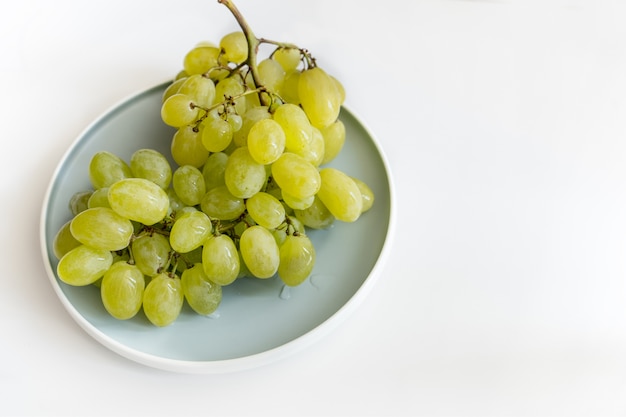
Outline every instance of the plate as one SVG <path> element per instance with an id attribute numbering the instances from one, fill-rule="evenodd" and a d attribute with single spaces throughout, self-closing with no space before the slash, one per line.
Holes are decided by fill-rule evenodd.
<path id="1" fill-rule="evenodd" d="M 52 251 L 52 243 L 58 229 L 71 218 L 68 202 L 75 192 L 90 189 L 88 167 L 91 157 L 98 151 L 107 150 L 128 161 L 133 152 L 142 148 L 153 148 L 169 156 L 173 130 L 160 120 L 161 96 L 168 82 L 134 95 L 115 106 L 89 126 L 76 140 L 65 154 L 54 173 L 46 193 L 41 215 L 41 242 L 45 268 L 56 293 L 71 317 L 93 338 L 116 353 L 144 365 L 175 372 L 206 373 L 230 372 L 263 365 L 292 354 L 316 341 L 333 329 L 359 304 L 373 287 L 388 253 L 394 225 L 392 184 L 389 167 L 379 145 L 367 128 L 344 106 L 339 115 L 346 128 L 346 142 L 340 155 L 330 164 L 368 183 L 375 195 L 375 205 L 354 223 L 336 222 L 330 229 L 309 232 L 317 253 L 316 264 L 310 278 L 298 287 L 285 288 L 278 277 L 263 280 L 244 278 L 223 288 L 223 300 L 216 313 L 208 317 L 198 315 L 186 306 L 175 323 L 163 329 L 151 325 L 141 311 L 134 319 L 120 321 L 109 316 L 102 305 L 98 287 L 75 287 L 64 284 L 56 275 L 57 260 Z"/>

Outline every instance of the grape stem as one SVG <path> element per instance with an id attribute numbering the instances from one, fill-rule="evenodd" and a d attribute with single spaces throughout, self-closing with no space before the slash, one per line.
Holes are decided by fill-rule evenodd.
<path id="1" fill-rule="evenodd" d="M 250 26 L 236 6 L 231 0 L 218 0 L 219 3 L 227 7 L 233 15 L 241 28 L 246 38 L 248 47 L 248 56 L 246 61 L 250 69 L 253 80 L 256 86 L 262 86 L 258 70 L 257 59 L 258 49 L 261 42 L 255 35 Z M 259 99 L 262 105 L 267 106 L 271 104 L 268 96 L 261 91 L 259 93 Z"/>

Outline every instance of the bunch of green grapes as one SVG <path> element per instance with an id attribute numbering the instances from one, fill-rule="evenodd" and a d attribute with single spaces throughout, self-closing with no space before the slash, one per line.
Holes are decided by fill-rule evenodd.
<path id="1" fill-rule="evenodd" d="M 165 156 L 152 149 L 139 149 L 126 161 L 108 152 L 99 152 L 90 160 L 89 175 L 93 190 L 76 193 L 69 204 L 74 218 L 61 228 L 54 241 L 54 251 L 59 260 L 57 271 L 60 280 L 71 285 L 99 285 L 104 308 L 114 317 L 124 320 L 135 316 L 142 308 L 148 320 L 160 327 L 176 321 L 185 300 L 197 314 L 212 314 L 221 303 L 222 287 L 244 277 L 267 279 L 277 275 L 287 286 L 298 286 L 310 276 L 315 263 L 315 250 L 306 230 L 329 228 L 335 221 L 354 222 L 373 205 L 374 195 L 368 184 L 328 165 L 343 148 L 347 131 L 338 116 L 346 94 L 340 82 L 322 69 L 308 51 L 293 45 L 256 38 L 237 9 L 229 0 L 219 0 L 232 11 L 243 30 L 225 35 L 217 45 L 203 41 L 185 55 L 182 69 L 162 95 L 161 120 L 176 129 L 171 142 L 171 155 L 177 166 L 172 167 Z M 273 46 L 265 59 L 258 54 L 261 43 Z"/>

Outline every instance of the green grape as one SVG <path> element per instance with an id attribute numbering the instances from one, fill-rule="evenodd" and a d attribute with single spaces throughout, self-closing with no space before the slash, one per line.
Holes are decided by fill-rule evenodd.
<path id="1" fill-rule="evenodd" d="M 163 103 L 161 109 L 161 117 L 164 123 L 170 126 L 177 128 L 189 125 L 196 121 L 200 115 L 200 111 L 189 95 L 176 93 L 166 99 Z"/>
<path id="2" fill-rule="evenodd" d="M 224 174 L 226 163 L 228 159 L 228 155 L 223 152 L 218 152 L 210 155 L 207 160 L 202 169 L 202 172 L 205 179 L 205 185 L 207 192 L 220 185 L 225 185 Z"/>
<path id="3" fill-rule="evenodd" d="M 145 286 L 145 280 L 141 271 L 134 265 L 129 264 L 123 260 L 113 263 L 104 275 L 100 284 L 102 301 L 105 308 L 110 315 L 119 320 L 126 320 L 135 316 L 141 308 Z"/>
<path id="4" fill-rule="evenodd" d="M 109 202 L 113 210 L 123 217 L 147 225 L 152 225 L 164 219 L 169 209 L 169 198 L 166 192 L 156 184 L 146 179 L 140 178 L 129 178 L 118 181 L 109 187 Z"/>
<path id="5" fill-rule="evenodd" d="M 259 192 L 245 201 L 245 204 L 249 214 L 256 223 L 268 229 L 273 229 L 279 226 L 285 219 L 285 210 L 280 201 L 270 194 L 263 192 Z"/>
<path id="6" fill-rule="evenodd" d="M 83 211 L 89 208 L 88 201 L 94 191 L 81 191 L 73 194 L 70 199 L 69 206 L 71 212 L 74 216 Z"/>
<path id="7" fill-rule="evenodd" d="M 285 75 L 284 80 L 279 91 L 279 94 L 283 100 L 287 103 L 298 105 L 300 102 L 298 91 L 299 80 L 301 72 L 297 70 L 289 72 Z"/>
<path id="8" fill-rule="evenodd" d="M 368 211 L 373 205 L 375 199 L 374 194 L 370 187 L 363 181 L 354 177 L 350 178 L 355 182 L 359 189 L 361 193 L 362 199 L 362 208 L 361 213 Z"/>
<path id="9" fill-rule="evenodd" d="M 197 212 L 200 211 L 194 206 L 183 206 L 177 211 L 173 217 L 174 220 L 176 221 L 186 214 Z"/>
<path id="10" fill-rule="evenodd" d="M 243 199 L 233 196 L 225 185 L 217 186 L 209 190 L 202 199 L 200 204 L 201 210 L 211 218 L 222 220 L 232 220 L 241 216 L 245 210 L 245 204 Z"/>
<path id="11" fill-rule="evenodd" d="M 85 210 L 73 218 L 70 227 L 71 232 L 74 237 L 83 244 L 91 247 L 97 249 L 112 251 L 120 250 L 128 246 L 134 230 L 133 226 L 130 220 L 120 215 L 110 208 L 102 207 L 96 207 Z"/>
<path id="12" fill-rule="evenodd" d="M 346 222 L 353 222 L 358 219 L 362 211 L 363 199 L 358 186 L 348 175 L 337 169 L 328 167 L 320 170 L 321 186 L 317 195 L 322 202 L 328 209 L 338 220 Z"/>
<path id="13" fill-rule="evenodd" d="M 241 129 L 243 122 L 242 118 L 239 114 L 235 113 L 229 113 L 227 116 L 227 121 L 231 127 L 233 133 L 236 132 Z"/>
<path id="14" fill-rule="evenodd" d="M 257 193 L 265 184 L 267 179 L 265 167 L 257 162 L 251 157 L 247 147 L 241 147 L 233 151 L 226 164 L 224 175 L 225 183 L 229 191 L 236 197 L 245 199 L 250 197 Z"/>
<path id="15" fill-rule="evenodd" d="M 127 163 L 117 156 L 107 151 L 99 151 L 92 158 L 88 169 L 89 173 L 89 176 L 92 186 L 96 189 L 107 187 L 120 180 L 123 179 L 132 177 L 132 173 L 130 168 Z"/>
<path id="16" fill-rule="evenodd" d="M 186 80 L 181 84 L 177 93 L 185 95 L 196 105 L 206 108 L 212 105 L 215 99 L 216 89 L 213 80 L 203 75 L 195 74 L 186 78 Z"/>
<path id="17" fill-rule="evenodd" d="M 72 235 L 70 227 L 71 223 L 71 219 L 63 225 L 57 232 L 54 238 L 52 248 L 53 248 L 53 252 L 57 259 L 60 259 L 67 253 L 71 250 L 81 245 L 81 243 Z"/>
<path id="18" fill-rule="evenodd" d="M 202 143 L 202 137 L 198 130 L 191 126 L 180 127 L 175 133 L 171 145 L 171 155 L 174 160 L 179 166 L 190 165 L 200 169 L 208 159 L 209 153 Z"/>
<path id="19" fill-rule="evenodd" d="M 183 69 L 179 71 L 174 78 L 174 81 L 180 80 L 180 79 L 188 77 L 190 75 Z"/>
<path id="20" fill-rule="evenodd" d="M 205 273 L 209 280 L 221 286 L 229 285 L 237 278 L 240 268 L 240 261 L 236 246 L 231 238 L 228 235 L 222 234 L 217 236 L 211 235 L 204 243 L 202 255 L 202 265 Z"/>
<path id="21" fill-rule="evenodd" d="M 238 31 L 227 34 L 220 39 L 220 46 L 223 51 L 224 58 L 229 62 L 232 62 L 236 64 L 241 64 L 248 58 L 248 45 L 247 40 L 243 32 Z"/>
<path id="22" fill-rule="evenodd" d="M 287 225 L 284 225 L 280 227 L 275 229 L 270 230 L 270 231 L 276 242 L 279 247 L 280 249 L 280 247 L 285 240 L 287 235 Z"/>
<path id="23" fill-rule="evenodd" d="M 265 165 L 273 163 L 283 153 L 285 146 L 285 134 L 282 128 L 277 122 L 272 119 L 263 119 L 256 122 L 251 128 L 248 134 L 247 140 L 247 144 L 249 152 L 252 157 L 257 163 Z"/>
<path id="24" fill-rule="evenodd" d="M 177 168 L 173 174 L 172 185 L 175 192 L 182 202 L 189 206 L 193 206 L 199 204 L 206 191 L 205 181 L 202 172 L 196 167 L 189 165 L 184 165 Z"/>
<path id="25" fill-rule="evenodd" d="M 195 210 L 191 212 L 184 213 L 181 217 L 177 218 L 171 229 L 169 239 L 172 249 L 180 253 L 187 253 L 201 246 L 211 233 L 212 229 L 211 221 L 205 213 Z"/>
<path id="26" fill-rule="evenodd" d="M 334 222 L 335 218 L 322 202 L 316 195 L 311 205 L 307 208 L 294 210 L 294 214 L 298 220 L 299 220 L 306 226 L 315 229 L 325 229 L 331 226 Z"/>
<path id="27" fill-rule="evenodd" d="M 169 187 L 171 188 L 168 188 L 166 192 L 167 192 L 169 202 L 169 206 L 168 215 L 174 215 L 180 210 L 186 206 L 180 199 L 177 195 L 173 188 Z"/>
<path id="28" fill-rule="evenodd" d="M 317 193 L 320 188 L 321 181 L 319 172 L 316 167 L 299 155 L 293 153 L 285 152 L 272 164 L 271 171 L 273 178 L 283 191 L 292 196 L 298 199 L 303 199 L 311 196 Z"/>
<path id="29" fill-rule="evenodd" d="M 278 275 L 285 284 L 289 286 L 295 286 L 299 285 L 306 280 L 311 273 L 315 263 L 316 253 L 313 245 L 308 236 L 302 234 L 286 235 L 286 237 L 279 250 L 280 257 L 280 261 L 278 269 Z"/>
<path id="30" fill-rule="evenodd" d="M 186 253 L 177 253 L 178 258 L 176 266 L 176 273 L 182 273 L 186 270 L 192 267 L 197 263 L 202 263 L 202 255 L 203 247 L 201 246 L 191 251 Z"/>
<path id="31" fill-rule="evenodd" d="M 320 129 L 325 128 L 337 120 L 341 109 L 341 95 L 337 88 L 336 83 L 325 71 L 318 67 L 315 67 L 302 72 L 299 79 L 298 92 L 302 107 L 307 115 L 312 125 Z"/>
<path id="32" fill-rule="evenodd" d="M 57 274 L 60 280 L 67 284 L 74 286 L 85 286 L 93 283 L 102 277 L 112 264 L 112 253 L 107 250 L 96 249 L 85 245 L 81 245 L 66 253 L 60 260 L 57 266 Z"/>
<path id="33" fill-rule="evenodd" d="M 172 169 L 170 164 L 166 157 L 161 153 L 153 149 L 139 149 L 133 153 L 130 159 L 130 166 L 133 177 L 143 178 L 153 182 L 165 190 L 167 190 L 170 184 L 172 177 Z"/>
<path id="34" fill-rule="evenodd" d="M 248 228 L 241 234 L 239 246 L 244 262 L 251 274 L 255 277 L 265 279 L 273 276 L 277 272 L 280 259 L 278 246 L 271 232 L 267 229 L 259 225 L 255 225 Z"/>
<path id="35" fill-rule="evenodd" d="M 102 207 L 110 207 L 108 199 L 108 193 L 109 187 L 103 187 L 94 191 L 89 198 L 87 202 L 87 208 Z"/>
<path id="36" fill-rule="evenodd" d="M 135 263 L 144 275 L 151 277 L 158 275 L 168 263 L 170 259 L 171 247 L 168 238 L 158 233 L 142 234 L 132 241 L 131 245 L 131 249 Z"/>
<path id="37" fill-rule="evenodd" d="M 189 51 L 184 58 L 183 63 L 184 70 L 188 75 L 203 74 L 218 65 L 218 57 L 220 53 L 220 49 L 214 46 L 206 45 L 199 45 Z"/>
<path id="38" fill-rule="evenodd" d="M 273 119 L 280 124 L 284 131 L 286 140 L 285 147 L 285 151 L 298 154 L 309 160 L 308 154 L 311 153 L 311 144 L 313 140 L 313 129 L 305 113 L 298 105 L 287 103 L 278 107 L 274 113 Z"/>
<path id="39" fill-rule="evenodd" d="M 184 83 L 187 78 L 187 76 L 183 76 L 185 77 L 178 78 L 173 81 L 165 90 L 163 93 L 161 103 L 163 103 L 166 99 L 175 94 L 178 93 L 180 86 Z"/>
<path id="40" fill-rule="evenodd" d="M 169 325 L 177 319 L 181 312 L 184 301 L 184 295 L 180 278 L 176 276 L 171 277 L 164 272 L 152 278 L 152 279 L 145 288 L 143 298 L 143 309 L 146 316 L 151 323 L 159 327 L 164 327 Z"/>
<path id="41" fill-rule="evenodd" d="M 279 63 L 285 72 L 295 71 L 301 61 L 301 53 L 299 49 L 295 48 L 282 48 L 282 47 L 275 50 L 272 55 L 272 58 Z"/>
<path id="42" fill-rule="evenodd" d="M 247 277 L 251 277 L 252 275 L 246 266 L 240 251 L 238 249 L 238 256 L 240 267 L 239 274 L 238 272 L 237 279 Z"/>
<path id="43" fill-rule="evenodd" d="M 222 300 L 222 287 L 211 281 L 206 274 L 201 263 L 195 263 L 192 267 L 185 270 L 181 276 L 181 282 L 184 295 L 190 307 L 197 313 L 201 315 L 208 315 L 216 311 Z"/>
<path id="44" fill-rule="evenodd" d="M 339 95 L 339 100 L 340 104 L 344 104 L 346 95 L 345 89 L 341 82 L 333 76 L 329 75 L 333 82 L 337 91 L 338 97 Z"/>
<path id="45" fill-rule="evenodd" d="M 235 144 L 240 147 L 247 145 L 247 137 L 250 130 L 254 124 L 263 119 L 268 119 L 272 117 L 267 106 L 256 106 L 248 109 L 242 116 L 242 125 L 240 129 L 234 133 L 233 140 Z"/>
<path id="46" fill-rule="evenodd" d="M 226 120 L 219 118 L 211 119 L 207 118 L 202 124 L 203 125 L 202 134 L 202 142 L 205 148 L 210 152 L 221 152 L 229 146 L 233 138 L 233 128 Z"/>
<path id="47" fill-rule="evenodd" d="M 310 196 L 302 198 L 298 198 L 294 197 L 287 193 L 283 191 L 282 194 L 282 198 L 285 204 L 289 207 L 295 210 L 297 209 L 300 210 L 306 209 L 312 205 L 314 201 L 315 195 Z"/>
<path id="48" fill-rule="evenodd" d="M 229 77 L 221 80 L 216 84 L 215 104 L 221 103 L 230 98 L 236 97 L 245 92 L 245 88 L 239 77 Z M 242 114 L 246 112 L 246 102 L 245 97 L 241 97 L 234 99 L 235 109 L 237 113 Z"/>
<path id="49" fill-rule="evenodd" d="M 336 158 L 342 149 L 344 145 L 346 137 L 346 133 L 345 126 L 341 120 L 337 120 L 321 131 L 324 141 L 324 155 L 320 165 L 326 164 Z"/>
<path id="50" fill-rule="evenodd" d="M 275 92 L 279 91 L 284 80 L 285 75 L 285 71 L 280 63 L 271 58 L 267 58 L 260 61 L 258 65 L 258 71 L 261 85 L 265 86 L 270 91 Z"/>
<path id="51" fill-rule="evenodd" d="M 325 155 L 325 143 L 324 138 L 320 130 L 315 127 L 312 127 L 312 132 L 311 141 L 308 147 L 307 147 L 300 153 L 304 158 L 315 166 L 321 165 Z"/>

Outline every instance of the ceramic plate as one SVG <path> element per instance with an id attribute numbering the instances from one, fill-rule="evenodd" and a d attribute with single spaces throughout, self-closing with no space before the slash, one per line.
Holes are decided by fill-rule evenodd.
<path id="1" fill-rule="evenodd" d="M 44 202 L 41 221 L 41 234 L 44 263 L 54 289 L 70 315 L 89 334 L 109 349 L 127 358 L 146 365 L 171 371 L 206 373 L 228 372 L 258 366 L 291 354 L 315 341 L 332 329 L 361 302 L 372 286 L 386 257 L 393 228 L 393 192 L 388 164 L 377 142 L 353 113 L 343 108 L 340 117 L 346 126 L 347 138 L 341 154 L 330 164 L 368 183 L 377 197 L 374 206 L 354 223 L 336 222 L 330 230 L 309 231 L 317 253 L 316 265 L 309 279 L 298 287 L 285 289 L 278 277 L 262 280 L 244 277 L 223 289 L 223 300 L 216 313 L 210 317 L 199 316 L 186 306 L 175 323 L 165 328 L 158 328 L 150 324 L 142 313 L 127 321 L 119 321 L 109 316 L 102 306 L 97 286 L 73 287 L 60 282 L 56 275 L 57 260 L 52 252 L 52 243 L 57 230 L 72 217 L 67 204 L 74 192 L 91 189 L 88 177 L 88 166 L 92 155 L 101 150 L 107 150 L 128 161 L 133 152 L 141 148 L 154 148 L 168 156 L 173 130 L 162 123 L 160 116 L 161 95 L 167 84 L 163 84 L 133 96 L 113 108 L 96 121 L 81 134 L 64 156 L 52 178 Z"/>

